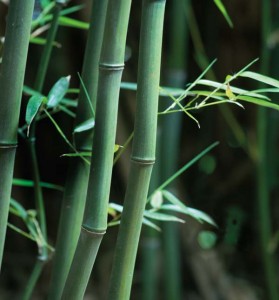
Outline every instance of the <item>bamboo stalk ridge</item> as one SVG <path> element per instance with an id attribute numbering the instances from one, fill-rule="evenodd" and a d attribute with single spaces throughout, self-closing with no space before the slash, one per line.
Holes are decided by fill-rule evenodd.
<path id="1" fill-rule="evenodd" d="M 155 159 L 158 103 L 161 59 L 161 55 L 165 1 L 143 0 L 142 15 L 142 21 L 140 41 L 137 102 L 133 146 L 131 158 L 130 173 L 127 190 L 125 196 L 123 212 L 117 242 L 109 290 L 109 300 L 128 300 L 130 296 L 133 275 L 138 245 L 142 224 L 142 220 L 146 202 L 152 169 Z"/>
<path id="2" fill-rule="evenodd" d="M 0 73 L 0 87 L 1 93 L 0 100 L 1 104 L 0 115 L 0 268 L 2 260 L 5 239 L 9 207 L 11 192 L 14 162 L 17 144 L 17 132 L 19 117 L 22 92 L 27 56 L 31 26 L 32 16 L 34 5 L 34 0 L 11 0 L 9 7 L 4 48 Z"/>
<path id="3" fill-rule="evenodd" d="M 80 159 L 75 159 L 70 162 L 65 190 L 63 199 L 55 252 L 48 299 L 52 300 L 61 299 L 63 291 L 75 251 L 79 236 L 84 210 L 89 174 L 89 165 Z M 98 75 L 98 67 L 103 37 L 107 4 L 107 0 L 94 0 L 91 11 L 90 25 L 83 66 L 82 77 L 83 82 L 93 106 L 94 111 L 96 106 Z M 76 126 L 93 117 L 84 89 L 81 86 L 78 104 L 76 120 Z M 90 151 L 92 144 L 92 131 L 88 131 L 76 137 L 76 147 L 78 151 Z"/>
<path id="4" fill-rule="evenodd" d="M 94 128 L 93 147 L 94 155 L 92 158 L 84 217 L 78 244 L 67 280 L 63 294 L 63 299 L 82 299 L 86 289 L 89 279 L 102 238 L 106 231 L 107 225 L 107 213 L 112 171 L 118 106 L 118 101 L 122 74 L 124 66 L 125 48 L 129 17 L 130 13 L 131 0 L 118 0 L 120 1 L 109 0 L 108 4 L 104 36 L 100 60 L 97 99 L 95 129 Z"/>

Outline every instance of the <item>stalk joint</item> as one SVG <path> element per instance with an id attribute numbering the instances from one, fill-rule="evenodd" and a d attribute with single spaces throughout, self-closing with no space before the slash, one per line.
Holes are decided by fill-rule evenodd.
<path id="1" fill-rule="evenodd" d="M 101 236 L 105 235 L 106 231 L 107 230 L 98 230 L 90 228 L 87 227 L 87 229 L 84 225 L 82 226 L 81 227 L 81 231 L 83 231 L 83 232 L 92 236 Z"/>
<path id="2" fill-rule="evenodd" d="M 110 71 L 122 71 L 124 68 L 125 64 L 118 64 L 104 63 L 100 63 L 99 65 L 99 69 Z"/>

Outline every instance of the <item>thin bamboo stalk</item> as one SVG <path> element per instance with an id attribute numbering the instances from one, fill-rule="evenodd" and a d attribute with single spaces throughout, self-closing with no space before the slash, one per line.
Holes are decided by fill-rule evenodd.
<path id="1" fill-rule="evenodd" d="M 120 0 L 118 1 L 110 0 L 108 4 L 104 35 L 99 70 L 99 77 L 97 97 L 96 118 L 93 142 L 94 152 L 90 169 L 90 175 L 84 216 L 77 248 L 66 283 L 63 295 L 63 299 L 81 299 L 84 295 L 100 244 L 107 227 L 107 212 L 111 180 L 113 161 L 119 93 L 122 74 L 124 66 L 125 48 L 129 16 L 130 12 L 131 0 Z"/>
<path id="2" fill-rule="evenodd" d="M 61 299 L 63 291 L 73 258 L 78 240 L 84 211 L 89 174 L 89 166 L 80 159 L 74 159 L 70 164 L 62 206 L 55 252 L 53 263 L 53 267 L 48 298 L 51 300 Z M 96 104 L 98 79 L 98 67 L 103 37 L 107 4 L 107 0 L 94 0 L 91 12 L 90 25 L 83 66 L 82 77 L 83 82 L 95 111 Z M 79 98 L 76 121 L 74 122 L 78 125 L 91 118 L 92 114 L 85 91 L 81 87 Z M 90 132 L 85 132 L 76 137 L 76 148 L 80 151 L 90 151 L 92 144 L 92 131 Z"/>
<path id="3" fill-rule="evenodd" d="M 269 244 L 272 237 L 272 230 L 270 206 L 270 192 L 268 178 L 268 173 L 267 140 L 267 125 L 268 127 L 267 112 L 265 108 L 258 108 L 257 126 L 258 142 L 257 180 L 258 217 L 259 221 L 259 234 L 261 251 L 268 297 L 271 300 L 275 300 L 279 298 L 279 292 L 276 277 L 276 272 L 274 258 L 268 249 Z M 262 42 L 261 65 L 261 73 L 267 74 L 270 67 L 270 52 L 267 46 L 267 40 L 271 30 L 271 1 L 267 0 L 262 2 Z"/>
<path id="4" fill-rule="evenodd" d="M 0 73 L 0 87 L 1 93 L 0 100 L 1 104 L 0 115 L 0 121 L 1 125 L 0 130 L 0 205 L 0 267 L 2 261 L 10 200 L 14 162 L 17 144 L 17 132 L 20 108 L 22 90 L 27 56 L 32 17 L 34 5 L 34 0 L 11 0 L 9 7 L 3 55 Z"/>
<path id="5" fill-rule="evenodd" d="M 130 173 L 127 190 L 125 195 L 124 206 L 117 242 L 110 284 L 109 295 L 109 299 L 114 300 L 128 300 L 130 296 L 133 275 L 138 245 L 150 179 L 153 165 L 155 160 L 156 137 L 158 102 L 158 90 L 160 75 L 161 55 L 165 1 L 144 0 L 142 10 L 142 21 L 140 41 L 137 101 L 133 146 L 131 158 Z"/>
<path id="6" fill-rule="evenodd" d="M 39 168 L 37 155 L 36 150 L 36 118 L 31 127 L 30 136 L 27 140 L 29 150 L 31 158 L 31 165 L 34 184 L 34 197 L 36 209 L 37 209 L 38 219 L 42 234 L 47 243 L 47 228 L 45 210 L 44 200 L 43 195 L 42 188 L 40 184 L 40 172 Z M 46 75 L 50 60 L 53 47 L 53 43 L 57 34 L 59 17 L 62 8 L 62 4 L 57 1 L 53 9 L 53 16 L 50 28 L 47 35 L 45 48 L 43 48 L 43 52 L 40 60 L 36 78 L 34 85 L 34 89 L 39 92 L 42 92 L 43 86 L 45 81 Z M 29 279 L 25 286 L 26 287 L 23 292 L 22 299 L 27 300 L 31 297 L 37 282 L 45 264 L 48 259 L 48 250 L 46 246 L 43 246 L 40 254 L 38 255 L 37 260 L 32 271 Z"/>

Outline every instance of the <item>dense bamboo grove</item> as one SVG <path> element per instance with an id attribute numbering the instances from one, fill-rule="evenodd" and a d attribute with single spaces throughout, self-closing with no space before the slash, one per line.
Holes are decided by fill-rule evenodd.
<path id="1" fill-rule="evenodd" d="M 130 299 L 277 300 L 279 291 L 278 274 L 278 215 L 279 178 L 277 154 L 278 150 L 279 90 L 278 63 L 278 29 L 279 1 L 228 1 L 146 0 L 134 2 L 130 0 L 25 0 L 0 0 L 0 260 L 1 266 L 0 299 L 97 299 L 126 300 Z"/>

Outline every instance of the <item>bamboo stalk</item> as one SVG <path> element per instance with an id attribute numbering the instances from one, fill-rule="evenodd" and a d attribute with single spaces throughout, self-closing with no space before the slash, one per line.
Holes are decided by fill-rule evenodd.
<path id="1" fill-rule="evenodd" d="M 118 1 L 110 0 L 108 4 L 104 35 L 99 70 L 99 77 L 97 97 L 96 118 L 93 142 L 94 152 L 90 169 L 90 175 L 84 216 L 77 248 L 66 283 L 63 295 L 63 299 L 71 299 L 75 300 L 83 297 L 95 260 L 102 238 L 106 231 L 107 225 L 107 212 L 112 171 L 115 139 L 119 92 L 122 73 L 124 66 L 125 47 L 129 16 L 130 12 L 131 0 L 122 0 Z"/>
<path id="2" fill-rule="evenodd" d="M 14 162 L 17 144 L 17 132 L 23 83 L 27 56 L 32 17 L 34 5 L 34 0 L 11 0 L 9 7 L 4 47 L 0 75 L 0 87 L 1 93 L 0 100 L 1 104 L 0 115 L 0 121 L 1 125 L 0 130 L 0 205 L 0 267 L 2 261 L 6 230 L 11 192 Z"/>
<path id="3" fill-rule="evenodd" d="M 258 215 L 259 221 L 259 237 L 266 284 L 268 296 L 270 300 L 275 300 L 279 298 L 279 294 L 276 276 L 276 272 L 274 258 L 268 249 L 272 236 L 271 212 L 270 209 L 270 192 L 268 178 L 268 174 L 269 170 L 268 167 L 267 144 L 267 125 L 268 127 L 267 112 L 265 108 L 258 108 L 257 126 L 258 142 L 257 180 Z M 267 0 L 262 2 L 262 42 L 261 65 L 261 73 L 266 74 L 268 73 L 270 66 L 270 52 L 267 46 L 267 40 L 271 30 L 271 1 Z"/>
<path id="4" fill-rule="evenodd" d="M 145 207 L 149 184 L 153 165 L 155 161 L 155 154 L 158 100 L 161 58 L 162 38 L 165 5 L 165 1 L 144 0 L 142 10 L 142 24 L 141 29 L 140 42 L 137 101 L 133 147 L 131 158 L 130 173 L 127 190 L 125 195 L 124 206 L 117 242 L 110 284 L 109 295 L 109 299 L 114 300 L 127 300 L 130 296 L 133 275 L 138 245 L 141 230 L 143 214 Z"/>
<path id="5" fill-rule="evenodd" d="M 171 8 L 171 19 L 172 21 L 170 29 L 170 48 L 167 57 L 168 68 L 167 77 L 167 85 L 175 87 L 183 88 L 186 81 L 186 65 L 188 49 L 187 44 L 188 40 L 187 15 L 183 9 L 183 5 L 188 11 L 189 5 L 189 0 L 185 1 L 173 0 Z M 164 299 L 182 299 L 182 283 L 180 247 L 179 232 L 178 224 L 167 222 L 161 225 L 163 229 L 162 236 L 163 247 L 164 289 Z M 182 123 L 182 114 L 171 114 L 162 116 L 160 123 L 162 133 L 161 144 L 161 180 L 163 182 L 173 174 L 178 168 L 178 161 L 180 146 L 180 138 Z M 170 187 L 174 193 L 177 188 L 173 183 Z"/>
<path id="6" fill-rule="evenodd" d="M 55 252 L 53 263 L 53 267 L 48 298 L 49 300 L 61 299 L 67 277 L 73 258 L 78 240 L 84 211 L 89 174 L 89 166 L 80 159 L 75 159 L 70 163 L 62 206 Z M 107 4 L 107 0 L 94 0 L 92 5 L 90 25 L 83 66 L 82 77 L 83 83 L 86 88 L 94 110 L 96 106 L 98 75 L 98 67 L 103 37 Z M 76 126 L 92 117 L 92 113 L 89 106 L 85 91 L 81 87 L 77 111 Z M 90 151 L 92 143 L 92 131 L 86 131 L 76 137 L 76 148 L 80 151 Z"/>
<path id="7" fill-rule="evenodd" d="M 31 165 L 34 184 L 34 196 L 35 204 L 37 211 L 39 224 L 44 238 L 47 243 L 47 228 L 46 221 L 44 200 L 43 195 L 42 188 L 40 184 L 40 173 L 37 156 L 36 149 L 36 118 L 32 125 L 31 124 L 30 136 L 27 140 L 29 150 L 31 158 Z M 45 81 L 46 75 L 50 60 L 53 47 L 58 28 L 59 15 L 63 5 L 57 0 L 53 10 L 53 16 L 50 28 L 47 35 L 46 42 L 40 61 L 34 85 L 34 89 L 39 92 L 42 92 L 43 86 Z M 45 264 L 48 259 L 48 250 L 45 245 L 38 257 L 25 288 L 23 292 L 22 299 L 27 300 L 31 297 L 35 287 L 43 268 Z"/>

